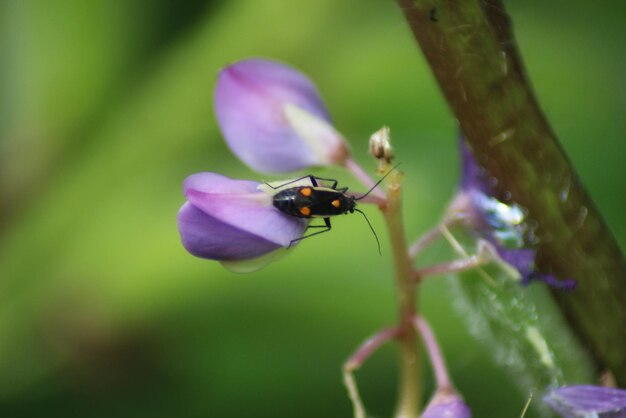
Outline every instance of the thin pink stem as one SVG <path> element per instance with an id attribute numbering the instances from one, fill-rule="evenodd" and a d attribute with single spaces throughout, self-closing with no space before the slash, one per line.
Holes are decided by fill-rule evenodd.
<path id="1" fill-rule="evenodd" d="M 380 207 L 384 207 L 387 203 L 386 199 L 380 197 L 372 194 L 365 196 L 361 193 L 357 193 L 347 192 L 347 196 L 354 196 L 358 201 L 358 203 L 363 203 L 372 204 L 376 205 Z"/>
<path id="2" fill-rule="evenodd" d="M 387 328 L 380 331 L 366 340 L 344 364 L 343 371 L 344 382 L 353 406 L 354 418 L 366 418 L 367 414 L 359 393 L 356 381 L 353 372 L 362 366 L 367 359 L 382 345 L 391 339 L 398 337 L 400 330 L 397 328 Z"/>
<path id="3" fill-rule="evenodd" d="M 410 258 L 413 262 L 418 254 L 433 243 L 437 239 L 442 235 L 444 230 L 458 222 L 459 218 L 455 216 L 445 216 L 443 220 L 436 226 L 432 229 L 421 236 L 409 247 L 408 252 Z M 449 207 L 448 212 L 456 213 L 455 202 L 459 199 L 455 199 Z"/>
<path id="4" fill-rule="evenodd" d="M 372 188 L 376 183 L 358 163 L 349 156 L 344 162 L 345 166 L 368 190 Z M 384 191 L 377 186 L 372 192 L 372 196 L 373 195 L 386 202 L 386 195 Z"/>
<path id="5" fill-rule="evenodd" d="M 452 389 L 452 385 L 449 376 L 445 363 L 445 360 L 434 335 L 431 329 L 425 320 L 418 316 L 413 316 L 413 323 L 415 327 L 421 335 L 432 365 L 436 381 L 437 390 L 445 390 Z"/>
<path id="6" fill-rule="evenodd" d="M 382 345 L 388 341 L 398 336 L 399 332 L 398 328 L 387 328 L 380 331 L 367 339 L 352 355 L 344 364 L 344 370 L 350 372 L 357 369 Z"/>
<path id="7" fill-rule="evenodd" d="M 439 225 L 438 225 L 417 239 L 409 248 L 408 253 L 411 260 L 414 260 L 419 253 L 432 244 L 435 240 L 441 236 L 441 231 Z"/>
<path id="8" fill-rule="evenodd" d="M 463 272 L 484 265 L 489 261 L 486 257 L 479 255 L 473 255 L 468 258 L 456 260 L 423 268 L 416 271 L 415 276 L 417 279 L 444 274 L 447 274 Z"/>

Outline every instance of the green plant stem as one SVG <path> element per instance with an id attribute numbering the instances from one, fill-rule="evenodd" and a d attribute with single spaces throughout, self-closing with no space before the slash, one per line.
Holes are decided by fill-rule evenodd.
<path id="1" fill-rule="evenodd" d="M 397 338 L 400 346 L 401 353 L 400 362 L 400 377 L 396 417 L 401 418 L 412 418 L 418 416 L 421 403 L 421 379 L 422 365 L 418 343 L 418 338 L 412 324 L 412 320 L 416 313 L 417 288 L 413 276 L 413 269 L 407 250 L 407 245 L 402 217 L 401 202 L 401 180 L 402 174 L 396 171 L 389 176 L 387 201 L 387 205 L 383 208 L 383 212 L 389 233 L 394 260 L 396 279 L 396 291 L 398 303 L 398 328 L 401 332 Z"/>
<path id="2" fill-rule="evenodd" d="M 530 222 L 537 225 L 537 263 L 540 271 L 562 278 L 575 278 L 579 288 L 569 293 L 553 289 L 553 295 L 575 333 L 594 355 L 598 368 L 611 370 L 620 386 L 626 386 L 626 265 L 624 257 L 558 143 L 555 135 L 544 116 L 526 78 L 508 17 L 501 0 L 397 0 L 448 102 L 459 122 L 477 160 L 495 181 L 496 188 L 503 200 L 515 201 L 527 210 Z"/>

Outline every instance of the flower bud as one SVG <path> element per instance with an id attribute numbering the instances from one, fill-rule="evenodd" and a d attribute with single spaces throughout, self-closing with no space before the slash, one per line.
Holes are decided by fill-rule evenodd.
<path id="1" fill-rule="evenodd" d="M 240 61 L 225 68 L 220 72 L 215 93 L 215 110 L 218 123 L 227 143 L 236 156 L 254 170 L 267 173 L 291 172 L 312 166 L 342 164 L 349 155 L 349 146 L 332 125 L 328 112 L 314 85 L 305 75 L 281 63 L 260 59 L 249 59 Z"/>
<path id="2" fill-rule="evenodd" d="M 388 126 L 384 126 L 369 137 L 369 148 L 371 155 L 377 159 L 385 162 L 389 164 L 393 160 L 394 156 L 393 149 L 391 145 L 390 138 L 390 130 Z"/>
<path id="3" fill-rule="evenodd" d="M 557 412 L 564 418 L 595 417 L 626 417 L 626 390 L 613 388 L 588 385 L 579 385 L 577 386 L 566 386 L 551 390 L 545 395 L 543 399 L 551 408 Z"/>
<path id="4" fill-rule="evenodd" d="M 432 398 L 421 417 L 422 418 L 471 418 L 471 412 L 469 408 L 465 403 L 460 395 L 449 389 L 448 390 L 442 389 L 437 391 L 434 397 Z"/>

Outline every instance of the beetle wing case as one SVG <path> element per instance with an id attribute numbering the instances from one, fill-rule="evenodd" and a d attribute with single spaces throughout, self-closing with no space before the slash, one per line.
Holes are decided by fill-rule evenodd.
<path id="1" fill-rule="evenodd" d="M 313 192 L 309 198 L 310 202 L 308 205 L 311 210 L 311 216 L 316 217 L 323 217 L 336 216 L 347 212 L 349 206 L 348 201 L 349 199 L 342 193 L 335 190 L 321 187 L 313 188 Z"/>

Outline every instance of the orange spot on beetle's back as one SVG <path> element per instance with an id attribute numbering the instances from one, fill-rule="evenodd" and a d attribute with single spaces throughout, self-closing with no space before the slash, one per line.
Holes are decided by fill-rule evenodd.
<path id="1" fill-rule="evenodd" d="M 311 213 L 311 211 L 309 207 L 301 207 L 299 210 L 302 215 L 305 216 L 309 216 Z"/>
<path id="2" fill-rule="evenodd" d="M 300 189 L 300 194 L 306 197 L 307 197 L 311 196 L 312 192 L 312 189 L 308 187 L 307 187 Z"/>
<path id="3" fill-rule="evenodd" d="M 341 206 L 341 202 L 337 199 L 336 199 L 331 202 L 332 206 L 336 207 L 334 208 L 339 208 Z"/>

